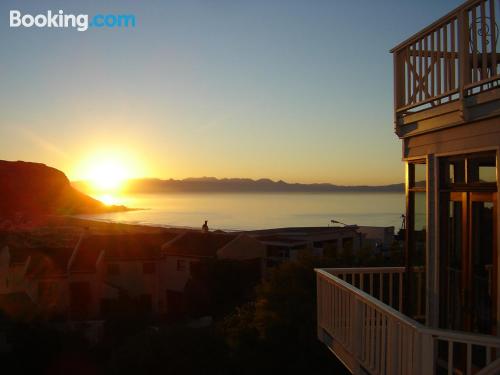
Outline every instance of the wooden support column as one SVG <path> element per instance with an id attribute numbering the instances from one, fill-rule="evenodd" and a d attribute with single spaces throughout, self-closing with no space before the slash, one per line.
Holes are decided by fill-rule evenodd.
<path id="1" fill-rule="evenodd" d="M 497 269 L 500 270 L 500 213 L 500 209 L 498 206 L 496 210 L 497 239 L 496 243 L 497 249 L 496 248 L 497 259 L 493 261 L 497 261 Z M 497 305 L 496 314 L 496 321 L 497 319 L 496 327 L 500 327 L 500 293 L 497 291 L 500 291 L 500 272 L 498 271 L 499 276 L 498 274 L 496 280 L 497 290 L 496 301 Z M 497 206 L 500 202 L 500 190 L 499 186 L 500 170 L 500 148 L 497 148 L 496 153 L 497 182 Z M 496 335 L 500 337 L 500 329 L 497 329 Z"/>
<path id="2" fill-rule="evenodd" d="M 427 230 L 426 253 L 426 324 L 433 327 L 438 327 L 439 319 L 439 273 L 438 275 L 439 266 L 439 203 L 438 182 L 439 174 L 437 158 L 434 154 L 427 155 L 427 205 L 426 209 L 427 213 L 427 218 L 426 222 Z"/>

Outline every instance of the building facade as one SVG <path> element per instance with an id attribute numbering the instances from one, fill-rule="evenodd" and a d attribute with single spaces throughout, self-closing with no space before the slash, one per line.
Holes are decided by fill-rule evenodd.
<path id="1" fill-rule="evenodd" d="M 249 262 L 252 263 L 248 269 L 256 277 L 252 277 L 256 284 L 264 277 L 265 269 L 265 246 L 255 239 L 245 234 L 187 231 L 163 245 L 162 252 L 164 259 L 164 274 L 163 284 L 165 288 L 166 304 L 168 311 L 176 315 L 183 314 L 186 309 L 186 289 L 189 283 L 197 283 L 200 273 L 207 264 L 214 261 L 233 261 L 233 267 L 240 267 Z M 248 268 L 243 266 L 242 270 Z"/>
<path id="2" fill-rule="evenodd" d="M 300 254 L 307 254 L 315 256 L 328 256 L 335 257 L 343 253 L 355 254 L 365 245 L 372 246 L 371 241 L 365 242 L 365 234 L 360 231 L 360 227 L 353 225 L 339 227 L 288 227 L 250 231 L 246 233 L 256 239 L 264 245 L 266 250 L 266 268 L 272 268 L 284 262 L 293 260 L 297 260 Z"/>
<path id="3" fill-rule="evenodd" d="M 498 257 L 498 174 L 500 139 L 500 71 L 499 36 L 500 4 L 493 0 L 470 0 L 394 48 L 394 107 L 395 131 L 402 142 L 402 155 L 406 168 L 406 226 L 405 241 L 406 263 L 404 267 L 369 269 L 342 269 L 318 270 L 318 336 L 346 365 L 353 373 L 388 374 L 500 374 L 499 304 Z"/>

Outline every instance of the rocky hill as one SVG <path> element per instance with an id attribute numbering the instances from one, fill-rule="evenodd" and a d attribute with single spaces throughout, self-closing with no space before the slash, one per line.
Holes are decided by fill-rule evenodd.
<path id="1" fill-rule="evenodd" d="M 26 215 L 71 214 L 96 213 L 127 210 L 122 206 L 107 206 L 96 200 L 73 188 L 64 173 L 58 170 L 39 163 L 35 163 L 19 161 L 8 161 L 0 160 L 0 218 L 18 214 Z"/>

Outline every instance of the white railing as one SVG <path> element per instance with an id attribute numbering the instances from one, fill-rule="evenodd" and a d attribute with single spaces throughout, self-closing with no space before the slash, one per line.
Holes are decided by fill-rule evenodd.
<path id="1" fill-rule="evenodd" d="M 431 329 L 406 316 L 383 302 L 329 272 L 340 275 L 355 274 L 359 269 L 332 269 L 328 270 L 317 270 L 318 336 L 346 365 L 355 374 L 362 368 L 370 374 L 397 374 L 405 375 L 436 374 L 438 370 L 450 374 L 483 375 L 500 373 L 500 339 L 492 336 L 435 329 Z M 381 273 L 393 277 L 402 278 L 399 268 L 382 268 Z M 372 269 L 361 269 L 360 274 L 369 275 L 374 273 Z"/>
<path id="2" fill-rule="evenodd" d="M 402 313 L 404 304 L 403 297 L 405 285 L 409 280 L 405 280 L 406 267 L 365 267 L 363 268 L 334 268 L 324 269 L 324 271 L 336 276 L 392 307 Z M 425 268 L 422 266 L 416 266 L 411 268 L 411 274 L 413 295 L 415 300 L 412 303 L 412 317 L 420 321 L 425 321 Z"/>
<path id="3" fill-rule="evenodd" d="M 406 114 L 433 107 L 482 92 L 498 86 L 498 80 L 500 79 L 499 33 L 498 19 L 500 19 L 500 8 L 497 0 L 469 0 L 454 10 L 397 46 L 392 51 L 394 58 L 395 118 L 404 117 Z"/>
<path id="4" fill-rule="evenodd" d="M 435 352 L 434 360 L 435 366 L 441 369 L 447 370 L 448 374 L 452 374 L 454 370 L 467 375 L 474 374 L 478 375 L 491 374 L 500 374 L 500 338 L 493 336 L 445 330 L 425 328 L 433 337 Z M 494 368 L 496 371 L 490 373 Z"/>
<path id="5" fill-rule="evenodd" d="M 403 308 L 403 301 L 404 283 L 403 279 L 406 267 L 366 267 L 364 268 L 334 268 L 322 269 L 332 275 L 334 275 L 346 282 L 363 291 L 401 312 Z"/>

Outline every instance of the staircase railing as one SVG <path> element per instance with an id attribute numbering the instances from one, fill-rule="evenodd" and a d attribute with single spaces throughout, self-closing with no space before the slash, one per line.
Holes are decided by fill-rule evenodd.
<path id="1" fill-rule="evenodd" d="M 427 374 L 431 375 L 443 370 L 450 374 L 458 372 L 468 375 L 477 374 L 488 374 L 497 369 L 500 352 L 500 339 L 493 336 L 429 328 L 412 319 L 357 287 L 339 277 L 347 277 L 358 281 L 364 275 L 360 286 L 369 288 L 370 281 L 375 295 L 378 289 L 374 269 L 360 269 L 357 277 L 358 268 L 351 269 L 331 269 L 317 270 L 317 295 L 318 333 L 321 340 L 329 345 L 335 353 L 355 372 L 362 368 L 370 374 Z M 381 268 L 380 274 L 402 279 L 400 268 Z M 399 288 L 398 282 L 395 291 Z"/>

